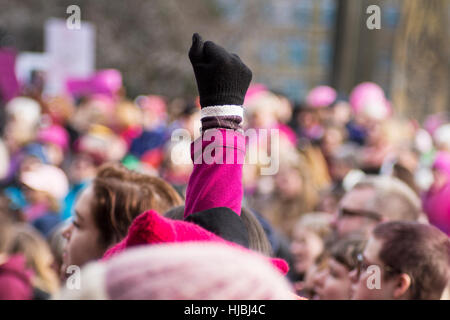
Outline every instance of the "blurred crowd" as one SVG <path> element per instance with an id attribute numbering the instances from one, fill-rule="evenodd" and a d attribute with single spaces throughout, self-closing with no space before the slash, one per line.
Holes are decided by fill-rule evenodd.
<path id="1" fill-rule="evenodd" d="M 390 298 L 384 290 L 371 291 L 351 279 L 367 265 L 374 246 L 371 236 L 375 232 L 396 253 L 377 254 L 378 263 L 395 268 L 400 265 L 413 277 L 426 279 L 411 292 L 412 298 L 442 298 L 435 295 L 445 284 L 427 270 L 416 270 L 417 259 L 431 259 L 430 263 L 439 263 L 438 252 L 430 256 L 426 253 L 450 236 L 450 119 L 448 114 L 431 114 L 423 123 L 397 114 L 382 89 L 376 83 L 366 82 L 357 85 L 347 97 L 328 86 L 314 87 L 302 102 L 292 102 L 286 96 L 262 84 L 252 84 L 244 98 L 245 128 L 277 130 L 278 147 L 274 149 L 273 136 L 260 134 L 257 140 L 247 140 L 247 159 L 253 152 L 265 154 L 256 163 L 247 161 L 243 168 L 244 196 L 242 214 L 259 228 L 249 240 L 262 254 L 285 259 L 291 268 L 286 276 L 298 295 L 311 299 Z M 63 260 L 67 228 L 75 223 L 76 201 L 101 170 L 107 180 L 108 164 L 120 162 L 126 169 L 148 176 L 160 178 L 176 190 L 167 206 L 151 205 L 162 214 L 182 204 L 193 167 L 190 157 L 190 143 L 171 141 L 172 132 L 182 128 L 191 135 L 192 141 L 200 135 L 200 102 L 196 97 L 170 99 L 156 95 L 141 95 L 132 100 L 126 96 L 119 70 L 102 70 L 89 79 L 95 86 L 74 81 L 67 83 L 67 94 L 50 97 L 44 94 L 45 74 L 35 73 L 29 83 L 22 84 L 20 95 L 3 102 L 0 108 L 1 133 L 0 148 L 0 280 L 7 270 L 12 270 L 31 283 L 33 294 L 26 296 L 26 280 L 16 285 L 14 291 L 0 286 L 0 297 L 47 299 L 56 294 L 67 276 Z M 405 221 L 434 226 L 442 232 L 415 229 L 408 224 L 390 226 L 403 232 L 401 237 L 379 223 Z M 201 256 L 210 250 L 212 256 L 216 249 L 197 252 L 195 248 L 174 248 L 171 263 L 183 265 L 183 252 Z M 267 157 L 279 163 L 275 174 L 265 175 L 260 172 L 267 166 Z M 251 259 L 223 250 L 223 265 L 234 259 Z M 117 239 L 126 234 L 130 221 L 112 220 L 124 230 Z M 123 197 L 125 213 L 138 199 Z M 161 262 L 169 251 L 152 252 Z M 139 253 L 128 258 L 139 266 Z M 172 211 L 169 218 L 182 219 L 182 215 Z M 116 262 L 117 268 L 126 268 L 126 260 Z M 415 257 L 404 256 L 414 247 Z M 437 268 L 448 272 L 448 264 Z M 165 185 L 160 193 L 165 195 L 168 191 Z M 232 278 L 239 279 L 238 271 Z"/>

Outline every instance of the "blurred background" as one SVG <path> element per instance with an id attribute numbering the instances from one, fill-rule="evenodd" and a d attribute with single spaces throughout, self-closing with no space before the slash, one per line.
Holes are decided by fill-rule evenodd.
<path id="1" fill-rule="evenodd" d="M 246 163 L 243 169 L 244 209 L 255 215 L 270 243 L 270 254 L 286 259 L 292 268 L 288 278 L 298 284 L 303 296 L 314 297 L 314 292 L 309 292 L 308 273 L 313 267 L 324 268 L 319 257 L 327 252 L 328 236 L 336 230 L 336 221 L 344 219 L 345 230 L 357 229 L 349 217 L 375 220 L 365 211 L 342 214 L 341 199 L 369 174 L 388 179 L 377 207 L 370 209 L 382 217 L 402 210 L 422 221 L 428 221 L 450 236 L 450 22 L 450 0 L 131 0 L 123 1 L 87 0 L 0 0 L 0 261 L 9 255 L 22 254 L 35 274 L 35 286 L 48 295 L 57 292 L 65 242 L 61 230 L 71 222 L 77 198 L 96 175 L 98 168 L 108 162 L 121 162 L 126 168 L 163 178 L 183 196 L 192 170 L 189 141 L 174 142 L 171 138 L 176 129 L 182 129 L 192 140 L 200 135 L 200 108 L 194 74 L 187 55 L 194 31 L 238 54 L 253 72 L 253 80 L 244 102 L 245 128 L 277 130 L 279 150 L 273 149 L 271 137 L 259 133 L 256 141 L 248 140 L 247 157 L 257 154 L 257 163 Z M 369 30 L 366 23 L 370 15 L 366 10 L 372 4 L 380 7 L 381 29 Z M 66 12 L 72 4 L 81 9 L 81 29 L 69 29 L 75 11 Z M 400 195 L 399 203 L 384 200 L 386 194 L 392 195 L 391 185 L 399 185 L 408 196 Z M 268 155 L 280 165 L 273 175 L 263 175 Z M 412 198 L 415 210 L 401 201 Z M 344 255 L 348 253 L 347 244 L 340 247 Z M 358 194 L 351 202 L 363 202 Z M 354 248 L 360 248 L 363 240 L 358 240 Z"/>
<path id="2" fill-rule="evenodd" d="M 131 97 L 149 91 L 171 97 L 195 93 L 195 86 L 186 54 L 192 33 L 197 31 L 206 38 L 215 40 L 239 54 L 254 71 L 254 80 L 263 83 L 299 102 L 312 87 L 322 84 L 331 85 L 346 95 L 355 85 L 363 81 L 373 81 L 381 85 L 395 103 L 396 109 L 421 117 L 432 111 L 444 111 L 449 101 L 449 0 L 410 1 L 398 0 L 199 0 L 186 1 L 166 0 L 115 2 L 103 0 L 92 1 L 40 0 L 0 0 L 0 46 L 12 45 L 20 52 L 45 52 L 46 24 L 51 17 L 67 19 L 66 8 L 73 3 L 81 7 L 81 19 L 92 24 L 94 60 L 92 65 L 99 69 L 116 68 L 122 71 L 127 92 Z M 368 16 L 365 8 L 374 4 L 381 7 L 381 30 L 369 30 L 364 26 Z"/>

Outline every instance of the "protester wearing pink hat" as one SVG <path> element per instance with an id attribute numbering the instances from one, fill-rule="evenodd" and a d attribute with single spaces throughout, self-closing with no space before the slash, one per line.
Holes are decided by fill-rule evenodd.
<path id="1" fill-rule="evenodd" d="M 95 94 L 103 94 L 113 98 L 118 94 L 122 86 L 122 76 L 119 70 L 112 69 L 108 69 L 99 71 L 92 76 L 86 79 L 82 79 L 74 78 L 70 79 L 66 82 L 66 86 L 67 90 L 71 95 L 78 96 L 88 95 Z"/>
<path id="2" fill-rule="evenodd" d="M 390 113 L 390 106 L 385 96 L 384 92 L 382 88 L 376 84 L 371 82 L 363 82 L 356 86 L 352 91 L 350 95 L 349 100 L 352 110 L 355 115 L 364 115 L 372 119 L 377 120 L 381 120 L 387 117 Z"/>
<path id="3" fill-rule="evenodd" d="M 59 214 L 61 208 L 61 204 L 68 191 L 69 185 L 68 180 L 64 172 L 60 169 L 54 166 L 39 164 L 35 164 L 26 171 L 21 174 L 20 180 L 25 188 L 25 194 L 28 204 L 24 209 L 26 219 L 32 223 L 43 235 L 48 236 L 52 230 L 61 220 Z"/>
<path id="4" fill-rule="evenodd" d="M 51 126 L 43 128 L 39 131 L 37 136 L 37 140 L 42 143 L 46 146 L 46 153 L 48 157 L 50 163 L 57 166 L 61 165 L 64 159 L 64 153 L 68 150 L 69 144 L 69 136 L 65 128 L 61 126 L 57 125 L 51 125 Z"/>
<path id="5" fill-rule="evenodd" d="M 328 86 L 317 86 L 311 90 L 308 94 L 306 98 L 306 103 L 308 107 L 313 108 L 324 108 L 328 107 L 334 103 L 337 97 L 336 90 Z"/>
<path id="6" fill-rule="evenodd" d="M 428 217 L 429 222 L 450 236 L 450 153 L 444 152 L 439 152 L 436 157 L 432 167 L 434 177 L 434 181 L 431 187 L 423 196 L 423 208 Z"/>
<path id="7" fill-rule="evenodd" d="M 58 125 L 51 125 L 51 126 L 44 128 L 43 128 L 39 131 L 38 136 L 37 138 L 39 142 L 46 143 L 51 143 L 59 147 L 64 150 L 67 150 L 69 143 L 69 136 L 66 130 L 62 127 Z"/>
<path id="8" fill-rule="evenodd" d="M 127 250 L 127 251 L 109 260 L 88 265 L 82 271 L 81 290 L 67 290 L 55 299 L 91 299 L 124 300 L 276 300 L 293 300 L 295 296 L 290 285 L 262 256 L 218 243 L 204 242 L 191 243 L 164 244 Z"/>

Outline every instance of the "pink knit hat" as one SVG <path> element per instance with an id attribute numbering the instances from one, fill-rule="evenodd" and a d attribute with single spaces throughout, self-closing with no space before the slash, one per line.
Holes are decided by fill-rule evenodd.
<path id="1" fill-rule="evenodd" d="M 450 177 L 450 153 L 442 151 L 437 154 L 433 164 L 432 168 L 446 174 Z"/>
<path id="2" fill-rule="evenodd" d="M 244 105 L 246 105 L 254 98 L 259 94 L 268 91 L 267 87 L 263 84 L 259 83 L 256 83 L 251 85 L 247 91 L 244 102 Z"/>
<path id="3" fill-rule="evenodd" d="M 111 69 L 107 69 L 105 70 L 101 70 L 92 76 L 88 78 L 72 78 L 67 80 L 66 85 L 67 90 L 70 94 L 75 95 L 102 94 L 107 95 L 111 97 L 115 96 L 119 90 L 122 86 L 122 76 L 119 70 Z"/>
<path id="4" fill-rule="evenodd" d="M 151 210 L 138 216 L 132 223 L 129 229 L 127 236 L 120 242 L 106 251 L 102 260 L 106 260 L 128 248 L 142 245 L 166 243 L 193 242 L 204 241 L 221 243 L 248 251 L 248 250 L 233 243 L 229 242 L 199 226 L 191 222 L 169 219 L 162 216 L 155 211 Z M 289 268 L 286 262 L 282 259 L 270 258 L 270 261 L 281 273 L 286 274 Z"/>
<path id="5" fill-rule="evenodd" d="M 91 264 L 82 270 L 81 285 L 81 290 L 68 290 L 62 294 L 61 299 L 99 299 L 122 300 L 288 300 L 294 299 L 293 290 L 285 278 L 261 255 L 219 243 L 205 242 L 183 243 L 164 244 L 131 249 L 107 261 Z"/>
<path id="6" fill-rule="evenodd" d="M 314 88 L 308 93 L 308 94 L 306 98 L 306 103 L 308 107 L 313 108 L 322 108 L 330 106 L 335 100 L 336 100 L 337 96 L 336 90 L 328 86 L 318 86 Z"/>
<path id="7" fill-rule="evenodd" d="M 37 137 L 38 141 L 45 143 L 51 143 L 56 145 L 65 150 L 67 149 L 69 142 L 69 136 L 66 130 L 62 127 L 58 125 L 53 125 L 48 127 L 47 127 L 40 130 Z"/>
<path id="8" fill-rule="evenodd" d="M 356 86 L 352 91 L 350 95 L 349 101 L 353 112 L 357 114 L 363 113 L 372 118 L 378 119 L 382 119 L 386 117 L 391 112 L 390 105 L 386 99 L 384 92 L 382 88 L 376 84 L 371 82 L 363 82 Z"/>

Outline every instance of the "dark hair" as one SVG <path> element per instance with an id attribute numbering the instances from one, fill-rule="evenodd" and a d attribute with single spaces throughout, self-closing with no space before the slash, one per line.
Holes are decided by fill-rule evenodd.
<path id="1" fill-rule="evenodd" d="M 165 217 L 174 220 L 184 220 L 184 214 L 185 206 L 183 205 L 179 205 L 181 206 L 174 207 L 169 210 L 166 212 L 164 214 Z"/>
<path id="2" fill-rule="evenodd" d="M 357 258 L 359 254 L 363 252 L 366 243 L 365 239 L 362 235 L 356 234 L 352 234 L 338 240 L 330 246 L 329 252 L 329 256 L 338 262 L 344 265 L 348 270 L 354 270 L 357 266 Z"/>
<path id="3" fill-rule="evenodd" d="M 134 171 L 129 170 L 119 163 L 109 163 L 100 167 L 96 177 L 93 182 L 94 199 L 92 205 L 92 210 L 95 222 L 100 231 L 100 244 L 106 248 L 113 244 L 118 242 L 124 238 L 127 233 L 129 227 L 136 216 L 148 210 L 154 210 L 161 213 L 166 211 L 172 207 L 182 204 L 182 200 L 178 193 L 166 182 L 159 178 L 150 176 Z"/>
<path id="4" fill-rule="evenodd" d="M 272 253 L 272 248 L 267 236 L 261 224 L 251 210 L 245 207 L 242 207 L 241 212 L 241 218 L 248 231 L 249 248 L 253 250 L 261 253 L 267 256 L 271 256 L 273 252 Z"/>
<path id="5" fill-rule="evenodd" d="M 250 210 L 242 206 L 241 213 L 241 219 L 247 230 L 248 234 L 248 239 L 249 249 L 263 254 L 267 256 L 272 256 L 272 248 L 265 232 L 263 228 L 258 220 L 251 210 Z M 171 209 L 164 214 L 165 217 L 175 220 L 184 220 L 184 210 L 185 206 L 183 205 Z"/>
<path id="6" fill-rule="evenodd" d="M 379 257 L 384 264 L 389 267 L 402 273 L 408 274 L 412 279 L 412 284 L 410 290 L 410 299 L 440 299 L 441 296 L 450 278 L 450 239 L 442 232 L 433 226 L 422 224 L 416 222 L 398 221 L 393 222 L 380 223 L 373 231 L 373 235 L 384 243 L 379 253 Z M 387 273 L 386 277 L 393 276 Z"/>

